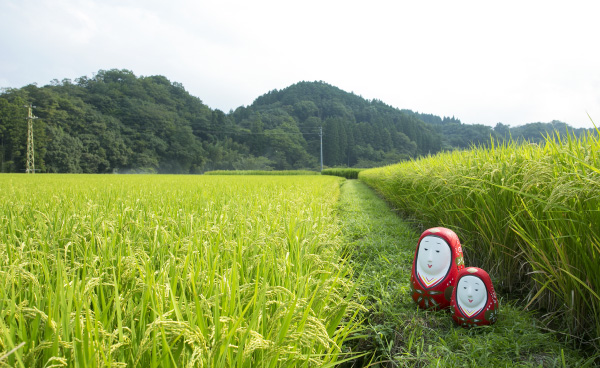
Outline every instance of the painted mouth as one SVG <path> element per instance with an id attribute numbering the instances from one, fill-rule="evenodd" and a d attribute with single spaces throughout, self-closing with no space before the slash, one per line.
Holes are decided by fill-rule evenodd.
<path id="1" fill-rule="evenodd" d="M 469 303 L 472 303 L 474 301 L 472 299 L 468 299 Z"/>
<path id="2" fill-rule="evenodd" d="M 432 266 L 433 265 L 428 265 L 428 268 L 431 268 Z"/>

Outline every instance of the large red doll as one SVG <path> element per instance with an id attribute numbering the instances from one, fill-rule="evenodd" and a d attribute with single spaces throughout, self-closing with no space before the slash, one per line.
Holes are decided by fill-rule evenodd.
<path id="1" fill-rule="evenodd" d="M 435 227 L 423 232 L 418 242 L 413 263 L 411 278 L 412 298 L 421 308 L 430 309 L 442 309 L 450 306 L 452 291 L 458 272 L 464 268 L 464 263 L 462 249 L 458 237 L 452 230 L 441 227 Z"/>
<path id="2" fill-rule="evenodd" d="M 464 327 L 487 325 L 496 322 L 499 307 L 496 295 L 490 278 L 487 272 L 477 267 L 469 267 L 460 271 L 457 277 L 456 286 L 452 294 L 451 300 L 451 304 L 453 308 L 453 319 L 460 325 Z"/>

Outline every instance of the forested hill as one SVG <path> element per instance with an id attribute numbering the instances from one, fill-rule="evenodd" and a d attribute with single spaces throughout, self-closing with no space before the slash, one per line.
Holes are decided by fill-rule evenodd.
<path id="1" fill-rule="evenodd" d="M 323 150 L 324 164 L 328 166 L 344 165 L 362 167 L 367 167 L 396 162 L 420 155 L 439 152 L 442 147 L 442 138 L 433 128 L 416 117 L 389 106 L 378 100 L 370 101 L 322 82 L 301 82 L 281 90 L 275 90 L 257 98 L 251 106 L 238 108 L 232 115 L 236 125 L 253 133 L 259 134 L 267 130 L 277 129 L 280 134 L 289 133 L 287 145 L 304 146 L 309 159 L 318 157 L 320 153 L 320 126 L 323 130 Z M 273 150 L 277 150 L 280 145 L 258 143 L 249 145 L 253 154 L 270 157 Z M 287 156 L 287 161 L 293 164 L 303 158 Z M 292 134 L 298 134 L 295 142 Z"/>
<path id="2" fill-rule="evenodd" d="M 33 112 L 39 119 L 34 120 L 35 168 L 42 172 L 71 172 L 102 173 L 120 171 L 189 173 L 201 171 L 210 158 L 229 151 L 217 139 L 202 132 L 216 129 L 227 121 L 225 114 L 208 108 L 198 98 L 191 96 L 179 83 L 172 83 L 163 76 L 137 77 L 131 72 L 124 70 L 100 71 L 92 78 L 81 77 L 74 82 L 69 80 L 55 81 L 49 85 L 39 88 L 34 85 L 9 90 L 0 95 L 0 137 L 2 141 L 2 151 L 3 171 L 23 172 L 26 164 L 26 109 L 22 106 L 32 104 L 36 106 Z"/>
<path id="3" fill-rule="evenodd" d="M 454 118 L 445 118 L 396 109 L 377 100 L 367 100 L 322 82 L 301 82 L 279 91 L 275 90 L 257 98 L 252 105 L 227 113 L 209 108 L 198 98 L 190 95 L 180 83 L 172 82 L 162 76 L 137 77 L 129 70 L 100 70 L 93 78 L 81 77 L 73 81 L 65 79 L 42 87 L 30 85 L 17 89 L 4 89 L 0 95 L 0 172 L 25 172 L 26 163 L 27 127 L 27 105 L 34 105 L 33 114 L 39 118 L 34 120 L 35 166 L 37 172 L 76 172 L 97 173 L 120 172 L 198 173 L 218 169 L 319 169 L 320 133 L 322 127 L 324 165 L 329 166 L 342 165 L 360 167 L 378 166 L 446 149 L 461 148 L 490 141 L 490 136 L 507 136 L 509 128 L 499 123 L 495 128 L 466 125 Z M 531 135 L 538 140 L 546 126 L 540 124 Z M 509 131 L 515 137 L 515 127 Z"/>
<path id="4" fill-rule="evenodd" d="M 493 128 L 489 126 L 480 124 L 464 124 L 458 119 L 454 117 L 446 117 L 442 118 L 436 115 L 428 114 L 416 113 L 410 110 L 401 110 L 405 113 L 413 115 L 434 127 L 442 135 L 443 143 L 443 149 L 447 150 L 456 149 L 468 149 L 475 145 L 484 145 L 489 144 L 490 138 L 494 138 L 496 141 L 509 140 L 525 141 L 537 143 L 543 142 L 548 135 L 552 135 L 558 133 L 564 136 L 568 133 L 579 136 L 588 132 L 597 133 L 594 129 L 574 128 L 563 122 L 555 120 L 548 123 L 539 122 L 526 124 L 514 127 L 510 127 L 506 124 L 498 123 Z"/>

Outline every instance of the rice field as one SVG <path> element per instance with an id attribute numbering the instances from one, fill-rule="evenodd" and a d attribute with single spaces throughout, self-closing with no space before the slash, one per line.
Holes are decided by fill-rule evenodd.
<path id="1" fill-rule="evenodd" d="M 0 175 L 0 366 L 33 367 L 132 367 L 327 367 L 346 358 L 341 345 L 358 327 L 356 316 L 360 306 L 355 303 L 352 270 L 340 256 L 341 238 L 333 212 L 338 199 L 340 178 L 324 176 L 272 176 L 268 177 L 226 176 L 62 175 Z"/>
<path id="2" fill-rule="evenodd" d="M 396 208 L 424 227 L 443 226 L 453 229 L 460 236 L 467 266 L 477 266 L 485 268 L 494 276 L 497 287 L 505 294 L 523 298 L 526 307 L 535 306 L 542 311 L 547 322 L 552 322 L 553 328 L 561 328 L 585 346 L 600 350 L 600 173 L 600 141 L 596 134 L 577 139 L 573 137 L 561 140 L 558 136 L 547 138 L 545 145 L 508 143 L 461 152 L 455 151 L 386 167 L 362 171 L 358 177 L 374 188 Z"/>

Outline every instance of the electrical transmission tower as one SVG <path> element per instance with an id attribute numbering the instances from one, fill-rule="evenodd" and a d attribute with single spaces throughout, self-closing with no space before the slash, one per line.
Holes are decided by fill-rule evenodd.
<path id="1" fill-rule="evenodd" d="M 33 120 L 38 118 L 33 116 L 32 109 L 36 107 L 30 104 L 29 106 L 25 105 L 26 108 L 28 108 L 28 115 L 27 119 L 28 125 L 27 138 L 26 173 L 30 173 L 35 174 L 34 151 L 33 128 Z"/>

